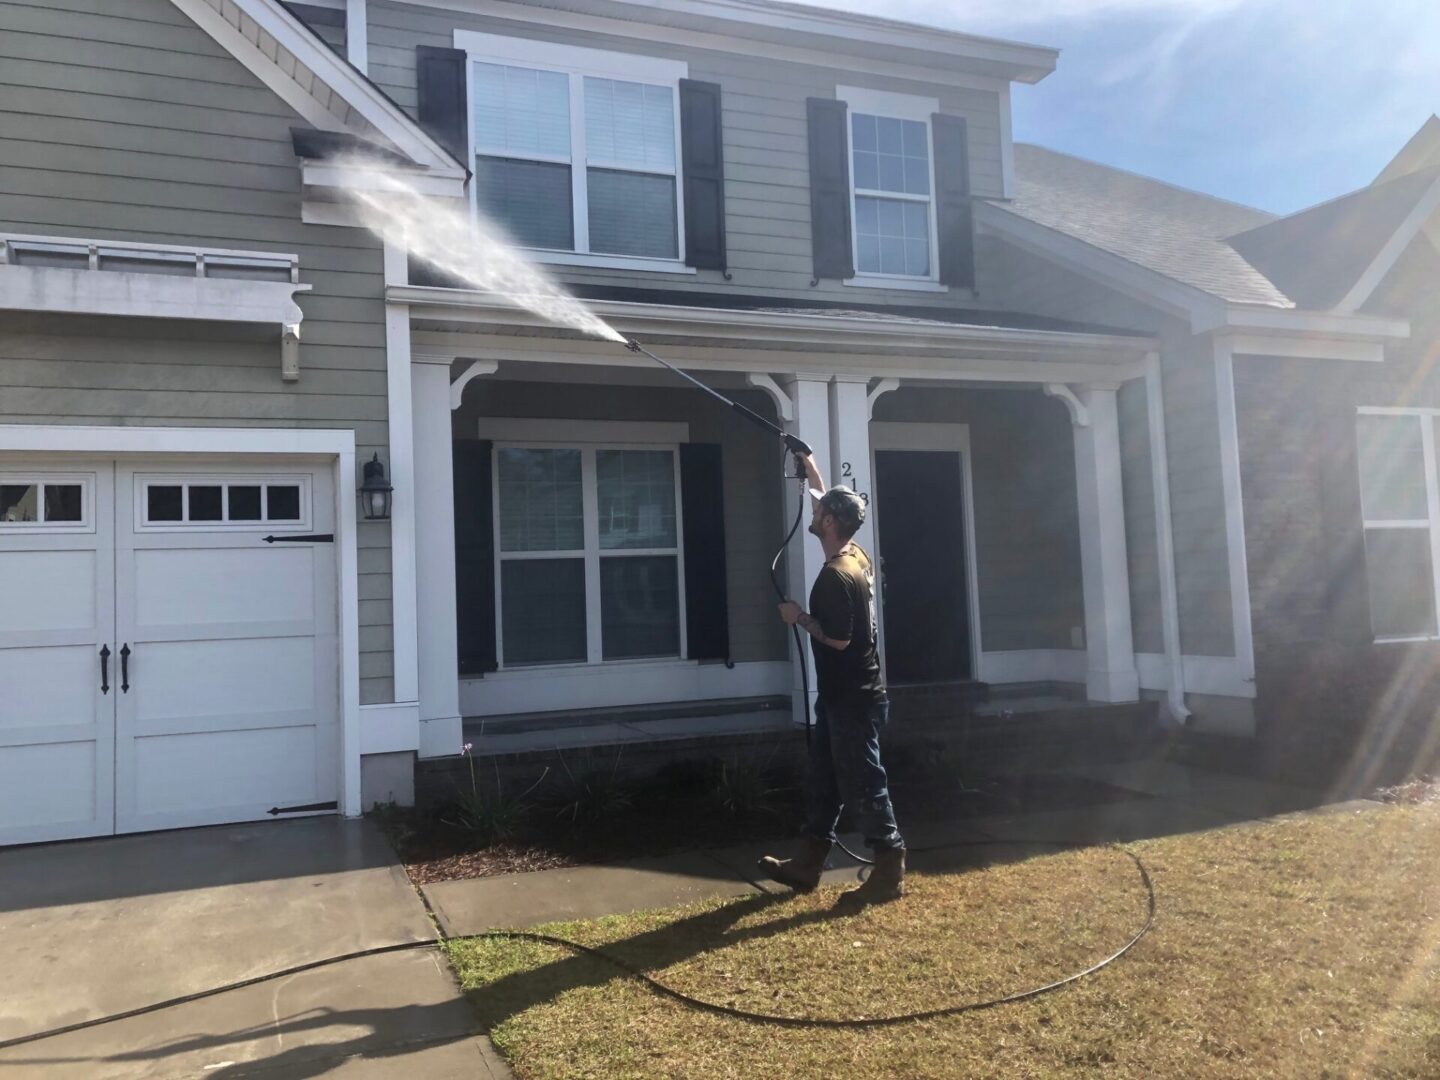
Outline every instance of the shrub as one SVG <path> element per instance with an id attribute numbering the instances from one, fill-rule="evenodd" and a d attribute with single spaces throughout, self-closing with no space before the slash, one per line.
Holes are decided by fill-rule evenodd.
<path id="1" fill-rule="evenodd" d="M 519 796 L 506 796 L 496 762 L 495 794 L 489 797 L 480 790 L 472 752 L 473 744 L 467 742 L 462 750 L 469 767 L 469 790 L 459 789 L 454 800 L 441 809 L 438 818 L 445 825 L 466 833 L 484 845 L 511 839 L 520 831 L 532 808 L 528 800 L 545 779 L 549 769 Z"/>
<path id="2" fill-rule="evenodd" d="M 562 755 L 558 756 L 563 776 L 543 803 L 545 811 L 566 830 L 582 836 L 590 836 L 603 829 L 613 828 L 618 820 L 626 818 L 633 810 L 635 801 L 633 787 L 619 772 L 622 753 L 618 752 L 609 770 L 592 770 L 576 776 Z"/>

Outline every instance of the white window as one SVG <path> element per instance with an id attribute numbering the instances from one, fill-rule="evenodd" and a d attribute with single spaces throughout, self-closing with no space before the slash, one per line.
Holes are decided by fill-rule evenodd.
<path id="1" fill-rule="evenodd" d="M 201 477 L 165 476 L 147 476 L 136 478 L 136 519 L 146 531 L 174 531 L 195 528 L 260 529 L 278 526 L 288 530 L 309 528 L 311 514 L 309 476 L 248 476 L 215 474 Z"/>
<path id="2" fill-rule="evenodd" d="M 92 527 L 91 481 L 88 477 L 72 474 L 49 475 L 0 474 L 0 532 L 32 531 L 63 532 L 90 531 Z"/>
<path id="3" fill-rule="evenodd" d="M 688 74 L 685 63 L 555 44 L 456 31 L 456 45 L 468 52 L 470 64 L 471 130 L 475 207 L 546 261 L 590 265 L 621 265 L 639 269 L 686 270 L 680 262 L 684 244 L 679 161 L 678 82 Z"/>
<path id="4" fill-rule="evenodd" d="M 680 502 L 677 448 L 650 445 L 496 444 L 494 462 L 498 650 L 501 668 L 677 657 L 685 655 L 683 559 L 680 541 Z"/>
<path id="5" fill-rule="evenodd" d="M 1372 626 L 1377 642 L 1437 638 L 1437 582 L 1434 570 L 1440 550 L 1440 498 L 1437 494 L 1434 419 L 1432 414 L 1363 410 L 1358 418 L 1358 451 L 1366 559 Z"/>
<path id="6" fill-rule="evenodd" d="M 838 86 L 836 95 L 849 106 L 849 155 L 851 182 L 855 278 L 851 284 L 887 284 L 893 287 L 939 287 L 933 169 L 933 144 L 930 117 L 940 109 L 936 99 Z"/>

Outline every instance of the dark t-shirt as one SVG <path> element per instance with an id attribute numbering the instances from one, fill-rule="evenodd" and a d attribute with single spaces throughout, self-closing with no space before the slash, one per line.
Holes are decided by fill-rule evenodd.
<path id="1" fill-rule="evenodd" d="M 838 705 L 866 705 L 883 701 L 886 694 L 877 651 L 874 599 L 874 572 L 868 555 L 852 542 L 827 561 L 817 577 L 810 595 L 809 610 L 818 620 L 825 637 L 832 640 L 849 640 L 849 646 L 843 650 L 837 650 L 811 638 L 820 700 Z"/>

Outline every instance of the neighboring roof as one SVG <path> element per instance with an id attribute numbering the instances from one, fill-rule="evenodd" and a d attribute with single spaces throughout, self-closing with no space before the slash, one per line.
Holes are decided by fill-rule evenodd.
<path id="1" fill-rule="evenodd" d="M 1440 116 L 1432 115 L 1382 171 L 1373 183 L 1379 184 L 1409 173 L 1415 172 L 1440 164 Z"/>
<path id="2" fill-rule="evenodd" d="M 1293 307 L 1293 300 L 1231 246 L 1225 238 L 1274 220 L 1269 213 L 1035 145 L 1015 145 L 1015 195 L 1012 201 L 992 203 L 1000 209 L 1078 240 L 1171 279 L 1230 302 Z"/>
<path id="3" fill-rule="evenodd" d="M 1233 247 L 1301 306 L 1327 311 L 1342 303 L 1388 247 L 1408 245 L 1433 206 L 1440 175 L 1440 164 L 1420 171 L 1407 173 L 1230 237 Z"/>
<path id="4" fill-rule="evenodd" d="M 353 136 L 382 146 L 405 157 L 412 164 L 464 181 L 465 168 L 445 151 L 435 139 L 359 71 L 339 57 L 278 0 L 170 0 L 178 8 L 317 130 Z"/>

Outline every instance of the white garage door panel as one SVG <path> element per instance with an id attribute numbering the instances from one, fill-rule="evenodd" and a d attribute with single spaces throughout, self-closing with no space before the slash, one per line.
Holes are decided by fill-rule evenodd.
<path id="1" fill-rule="evenodd" d="M 94 728 L 94 700 L 98 677 L 97 649 L 87 644 L 78 646 L 63 646 L 0 649 L 0 715 L 0 729 L 50 729 L 72 726 Z"/>
<path id="2" fill-rule="evenodd" d="M 14 644 L 35 644 L 35 635 L 53 631 L 84 630 L 93 635 L 97 621 L 97 558 L 94 550 L 16 551 L 0 548 L 5 554 L 0 563 L 0 629 L 0 634 L 24 634 L 28 640 Z M 43 539 L 37 535 L 30 540 L 37 543 Z"/>
<path id="3" fill-rule="evenodd" d="M 107 645 L 114 654 L 113 501 L 110 463 L 79 463 L 43 469 L 0 461 L 0 483 L 25 487 L 38 483 L 82 486 L 83 520 L 51 524 L 20 521 L 0 523 L 0 844 L 35 842 L 105 834 L 113 831 L 115 659 L 111 657 L 109 693 L 102 693 L 100 651 Z"/>
<path id="4" fill-rule="evenodd" d="M 0 822 L 10 823 L 17 834 L 6 841 L 13 842 L 91 835 L 100 830 L 90 827 L 97 818 L 108 821 L 110 808 L 97 806 L 99 792 L 104 790 L 108 801 L 109 787 L 97 773 L 97 747 L 94 741 L 8 746 L 0 754 Z M 38 779 L 53 779 L 58 782 L 37 782 Z M 15 826 L 23 822 L 23 830 Z"/>
<path id="5" fill-rule="evenodd" d="M 212 823 L 256 816 L 255 809 L 263 804 L 260 814 L 271 807 L 333 800 L 334 787 L 321 791 L 317 784 L 318 741 L 329 735 L 314 727 L 284 727 L 265 730 L 136 738 L 134 742 L 137 799 L 132 814 L 140 826 L 182 818 L 189 824 Z"/>
<path id="6" fill-rule="evenodd" d="M 187 522 L 148 527 L 139 519 L 145 487 L 157 474 L 118 467 L 116 512 L 117 638 L 130 645 L 130 690 L 117 700 L 116 825 L 123 832 L 263 818 L 272 809 L 332 802 L 338 795 L 338 702 L 335 556 L 333 543 L 310 540 L 265 544 L 266 534 L 316 535 L 333 533 L 333 488 L 326 470 L 310 470 L 297 523 L 268 525 Z M 234 475 L 220 467 L 166 474 L 165 484 L 221 485 Z"/>
<path id="7" fill-rule="evenodd" d="M 261 624 L 302 623 L 301 633 L 313 633 L 316 549 L 306 546 L 267 547 L 255 533 L 244 533 L 246 546 L 181 550 L 145 549 L 135 551 L 135 620 L 141 630 L 222 624 Z"/>
<path id="8" fill-rule="evenodd" d="M 316 641 L 313 637 L 295 638 L 275 638 L 190 642 L 158 642 L 145 645 L 131 661 L 136 714 L 137 734 L 170 729 L 177 720 L 188 730 L 208 718 L 264 718 L 284 714 L 297 718 L 290 722 L 318 723 L 315 680 Z"/>

